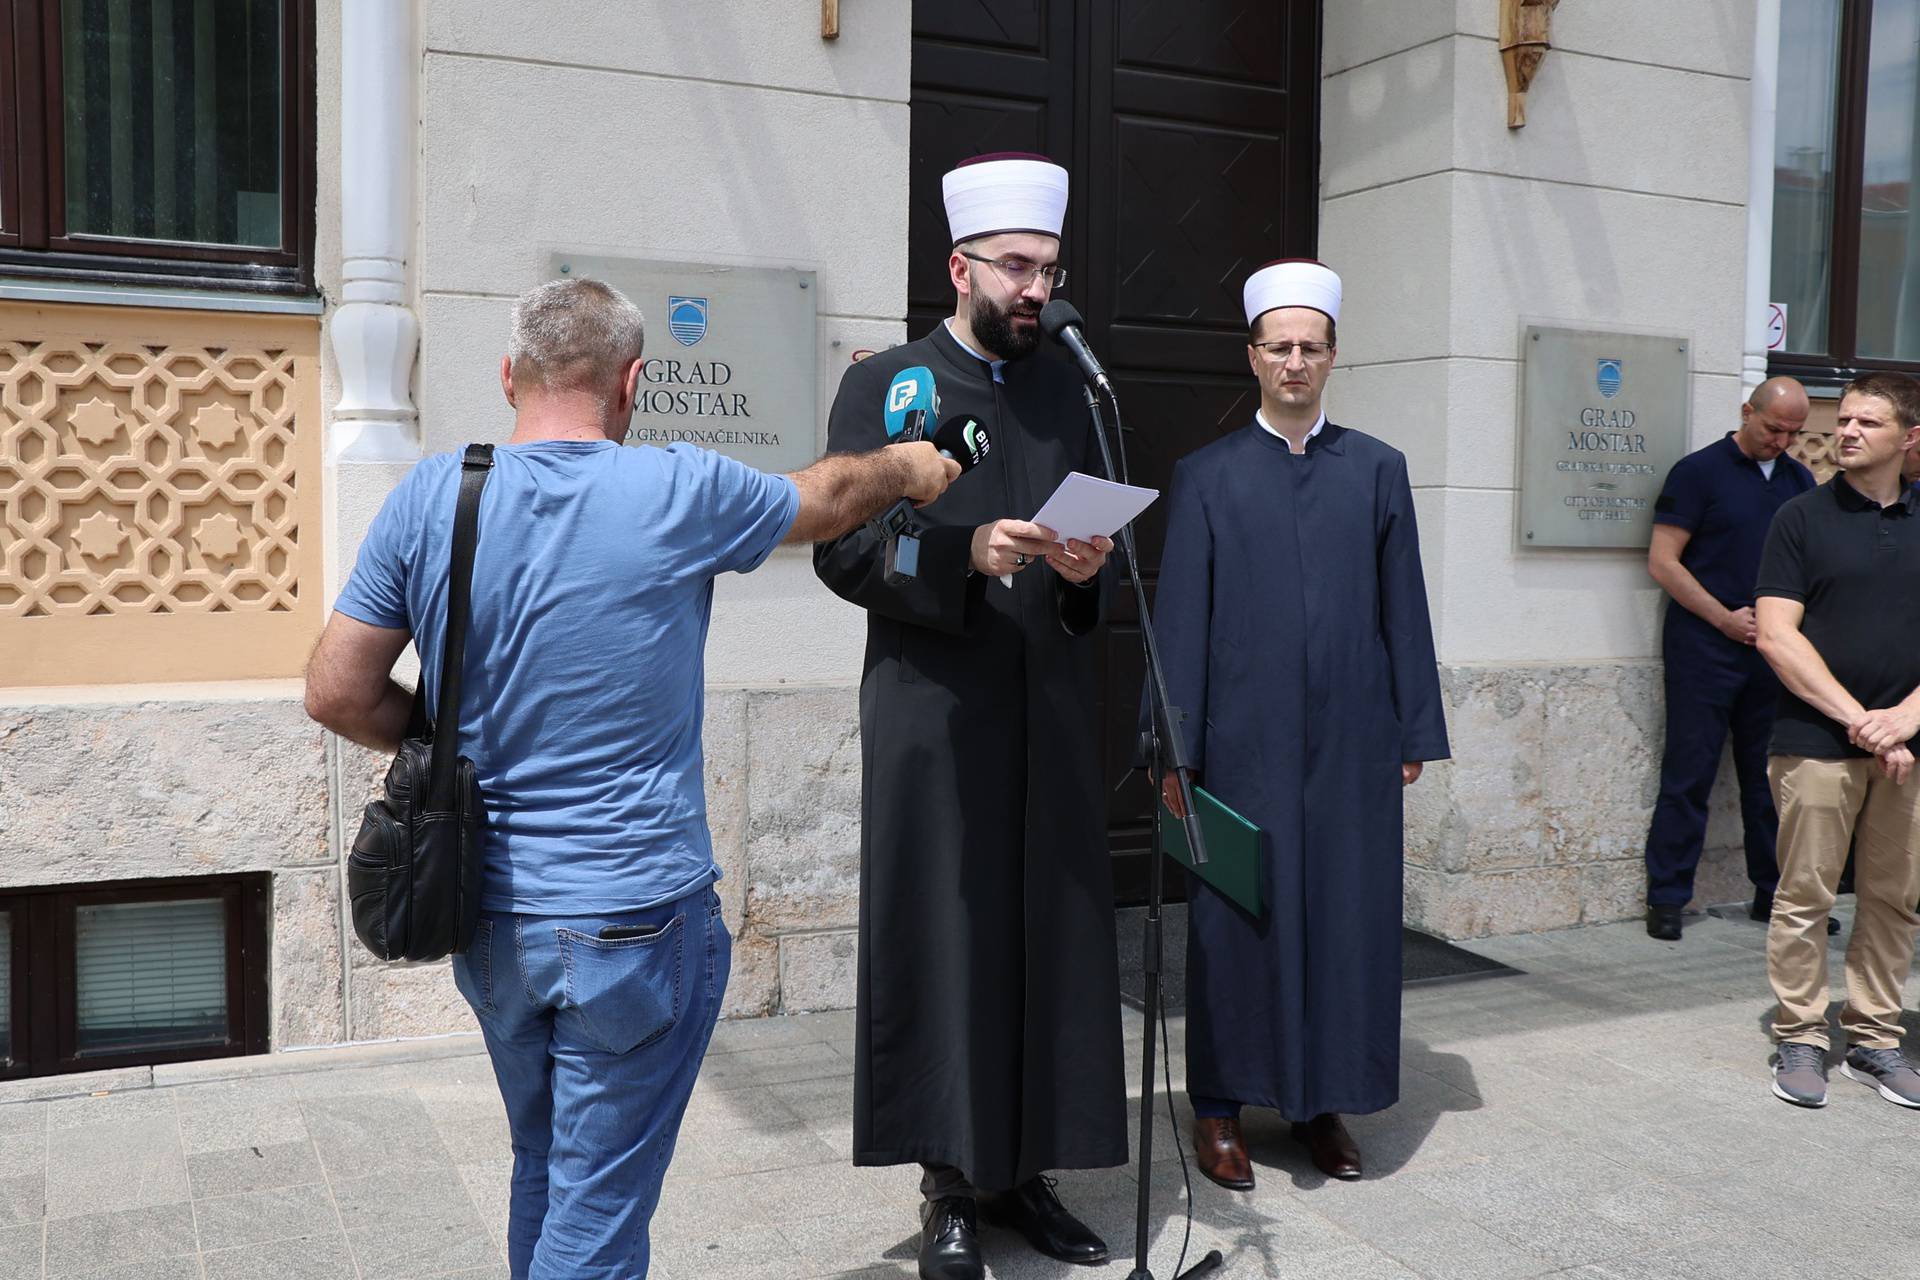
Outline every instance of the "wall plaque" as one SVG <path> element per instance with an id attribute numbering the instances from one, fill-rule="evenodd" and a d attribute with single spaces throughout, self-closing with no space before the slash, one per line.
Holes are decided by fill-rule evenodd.
<path id="1" fill-rule="evenodd" d="M 1593 547 L 1644 548 L 1649 545 L 1653 508 L 1670 466 L 1688 451 L 1690 414 L 1689 341 L 1683 337 L 1596 329 L 1528 325 L 1523 340 L 1523 384 L 1519 430 L 1520 476 L 1517 537 L 1521 547 Z"/>
<path id="2" fill-rule="evenodd" d="M 554 252 L 549 263 L 549 277 L 588 277 L 605 281 L 639 305 L 646 318 L 645 366 L 627 444 L 664 446 L 683 441 L 714 450 L 770 473 L 801 469 L 820 457 L 817 398 L 816 281 L 814 272 L 791 269 L 657 261 Z"/>

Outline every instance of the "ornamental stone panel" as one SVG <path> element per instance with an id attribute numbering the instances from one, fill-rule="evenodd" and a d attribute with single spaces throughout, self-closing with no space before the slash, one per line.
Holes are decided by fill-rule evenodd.
<path id="1" fill-rule="evenodd" d="M 297 676 L 321 620 L 321 447 L 317 320 L 307 317 L 0 303 L 0 653 L 0 685 L 58 685 Z"/>
<path id="2" fill-rule="evenodd" d="M 1830 400 L 1816 400 L 1812 404 L 1806 425 L 1788 452 L 1812 470 L 1817 480 L 1824 483 L 1838 470 L 1836 456 L 1837 402 Z"/>

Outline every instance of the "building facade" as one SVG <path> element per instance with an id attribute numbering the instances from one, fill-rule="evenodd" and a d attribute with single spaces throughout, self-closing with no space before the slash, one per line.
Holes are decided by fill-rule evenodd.
<path id="1" fill-rule="evenodd" d="M 1920 222 L 1912 208 L 1920 0 L 1716 0 L 1561 6 L 1465 0 L 1240 6 L 1096 0 L 842 5 L 831 36 L 818 6 L 769 0 L 462 6 L 370 0 L 175 0 L 144 7 L 5 0 L 0 13 L 0 511 L 0 956 L 7 1071 L 25 1074 L 471 1029 L 445 967 L 376 964 L 353 941 L 341 897 L 343 848 L 385 763 L 322 732 L 301 713 L 300 668 L 375 510 L 418 457 L 511 430 L 495 377 L 513 298 L 567 258 L 791 271 L 812 283 L 812 327 L 787 353 L 814 370 L 812 402 L 778 405 L 778 427 L 824 446 L 826 408 L 849 361 L 923 331 L 940 312 L 938 172 L 972 150 L 1045 150 L 1073 170 L 1068 289 L 1121 380 L 1137 480 L 1159 484 L 1176 456 L 1252 412 L 1234 314 L 1243 275 L 1268 257 L 1315 253 L 1342 272 L 1348 292 L 1330 411 L 1409 455 L 1456 756 L 1408 791 L 1408 922 L 1450 938 L 1556 927 L 1636 915 L 1661 738 L 1658 593 L 1637 549 L 1529 550 L 1516 539 L 1524 326 L 1546 322 L 1682 335 L 1687 346 L 1685 419 L 1695 448 L 1734 426 L 1744 386 L 1791 369 L 1829 398 L 1850 367 L 1920 365 Z M 852 1002 L 859 804 L 856 698 L 865 620 L 818 585 L 805 552 L 785 548 L 757 573 L 718 584 L 707 663 L 707 786 L 727 919 L 737 935 L 730 1015 L 842 1007 Z M 1502 9 L 1547 9 L 1550 37 L 1513 129 Z M 1123 897 L 1137 877 L 1146 809 L 1112 730 L 1113 833 Z M 1717 791 L 1701 900 L 1742 896 L 1730 775 Z M 1108 721 L 1119 724 L 1138 677 L 1123 616 L 1105 654 Z M 672 353 L 663 299 L 645 298 L 651 355 Z M 1800 448 L 1818 466 L 1826 444 L 1817 426 Z"/>

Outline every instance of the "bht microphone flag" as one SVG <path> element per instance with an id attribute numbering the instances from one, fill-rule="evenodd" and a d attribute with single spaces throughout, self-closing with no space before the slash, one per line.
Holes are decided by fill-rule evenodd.
<path id="1" fill-rule="evenodd" d="M 951 417 L 940 423 L 930 439 L 941 454 L 957 462 L 963 475 L 987 457 L 991 449 L 991 439 L 986 427 L 977 417 L 968 414 Z"/>

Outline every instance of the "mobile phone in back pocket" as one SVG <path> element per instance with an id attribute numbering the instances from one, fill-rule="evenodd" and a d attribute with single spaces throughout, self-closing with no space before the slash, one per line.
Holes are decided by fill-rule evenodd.
<path id="1" fill-rule="evenodd" d="M 648 937 L 662 932 L 664 925 L 634 924 L 632 925 L 613 925 L 602 927 L 596 936 L 601 940 L 624 940 Z"/>

